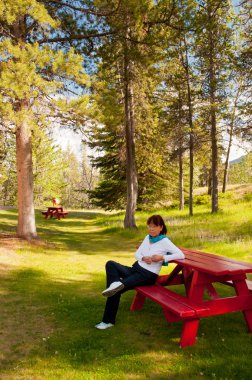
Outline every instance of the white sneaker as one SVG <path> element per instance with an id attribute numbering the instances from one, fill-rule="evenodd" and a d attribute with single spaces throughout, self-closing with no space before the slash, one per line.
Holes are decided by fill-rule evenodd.
<path id="1" fill-rule="evenodd" d="M 102 295 L 106 297 L 110 297 L 117 293 L 119 291 L 123 289 L 124 288 L 124 284 L 122 282 L 119 281 L 111 283 L 111 285 L 106 289 L 102 292 Z"/>
<path id="2" fill-rule="evenodd" d="M 100 322 L 99 324 L 95 325 L 96 328 L 102 330 L 106 329 L 110 327 L 113 327 L 114 325 L 110 323 L 108 323 Z"/>

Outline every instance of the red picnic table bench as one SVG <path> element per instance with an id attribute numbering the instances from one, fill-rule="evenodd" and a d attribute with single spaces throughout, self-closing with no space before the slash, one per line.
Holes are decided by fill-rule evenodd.
<path id="1" fill-rule="evenodd" d="M 44 215 L 46 220 L 49 216 L 51 218 L 56 216 L 59 221 L 62 216 L 64 219 L 67 214 L 68 216 L 68 212 L 64 212 L 63 209 L 63 207 L 48 207 L 47 211 L 42 211 L 42 215 Z"/>
<path id="2" fill-rule="evenodd" d="M 177 264 L 169 275 L 160 275 L 155 285 L 147 286 L 140 286 L 135 288 L 136 294 L 130 308 L 133 311 L 142 309 L 146 297 L 159 304 L 163 308 L 164 316 L 168 322 L 183 321 L 183 325 L 180 342 L 181 348 L 195 344 L 200 318 L 239 311 L 242 311 L 249 331 L 252 332 L 252 281 L 247 280 L 247 273 L 252 273 L 252 264 L 227 258 L 225 257 L 203 252 L 182 248 L 181 249 L 185 255 L 185 259 L 172 261 Z M 236 295 L 229 297 L 221 297 L 216 290 L 214 286 L 215 283 L 221 283 L 225 285 L 232 286 L 235 290 Z M 179 294 L 173 290 L 168 289 L 167 286 L 184 284 L 185 295 Z M 206 300 L 203 298 L 206 290 L 210 299 Z"/>

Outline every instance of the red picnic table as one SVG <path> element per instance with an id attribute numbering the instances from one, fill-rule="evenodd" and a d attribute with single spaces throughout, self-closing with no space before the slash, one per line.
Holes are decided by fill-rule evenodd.
<path id="1" fill-rule="evenodd" d="M 181 348 L 195 344 L 200 318 L 239 311 L 242 311 L 249 331 L 252 332 L 252 282 L 247 280 L 247 274 L 252 272 L 252 264 L 227 258 L 225 257 L 203 252 L 181 248 L 185 255 L 185 259 L 172 261 L 177 264 L 169 275 L 159 276 L 156 285 L 135 287 L 136 293 L 131 306 L 132 311 L 138 310 L 142 308 L 146 297 L 151 299 L 162 306 L 165 317 L 168 322 L 183 321 L 183 325 L 180 342 Z M 235 294 L 230 297 L 221 297 L 213 285 L 217 283 L 221 283 L 225 285 L 232 286 L 235 290 Z M 169 286 L 183 284 L 185 289 L 185 295 L 179 294 L 173 290 L 166 288 Z M 210 299 L 204 299 L 204 294 L 206 290 Z"/>
<path id="2" fill-rule="evenodd" d="M 61 217 L 65 218 L 65 216 L 69 213 L 63 211 L 63 207 L 57 207 L 53 206 L 55 207 L 48 207 L 47 211 L 42 211 L 42 215 L 44 215 L 46 220 L 49 216 L 51 219 L 54 215 L 55 218 L 56 216 L 59 221 Z"/>

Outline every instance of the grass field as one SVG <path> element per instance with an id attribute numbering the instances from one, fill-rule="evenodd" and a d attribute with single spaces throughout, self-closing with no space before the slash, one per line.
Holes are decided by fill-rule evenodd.
<path id="1" fill-rule="evenodd" d="M 125 264 L 132 264 L 135 248 L 147 233 L 145 223 L 146 219 L 151 213 L 137 213 L 138 231 L 126 231 L 122 229 L 123 213 L 106 214 L 100 211 L 87 212 L 73 211 L 66 220 L 43 220 L 39 209 L 35 213 L 40 240 L 31 244 L 15 238 L 17 210 L 1 210 L 0 215 L 0 273 L 1 277 L 0 304 L 1 333 L 0 338 L 0 358 L 1 362 L 0 379 L 50 380 L 63 379 L 68 380 L 157 379 L 241 379 L 248 380 L 252 378 L 252 334 L 247 333 L 242 313 L 235 313 L 201 319 L 197 342 L 195 346 L 182 349 L 178 346 L 182 323 L 167 324 L 159 306 L 147 300 L 144 309 L 138 312 L 130 312 L 129 308 L 134 292 L 130 291 L 123 295 L 115 327 L 105 331 L 97 331 L 93 326 L 101 320 L 105 301 L 101 294 L 105 284 L 104 265 L 109 258 Z M 224 197 L 220 202 L 221 209 L 218 215 L 211 215 L 207 205 L 196 206 L 194 217 L 188 218 L 188 211 L 168 210 L 158 211 L 165 217 L 168 227 L 168 235 L 176 245 L 192 247 L 246 261 L 252 262 L 252 202 L 249 197 L 242 199 Z M 171 270 L 171 265 L 162 270 L 165 274 Z M 225 292 L 232 294 L 232 290 L 228 288 Z"/>

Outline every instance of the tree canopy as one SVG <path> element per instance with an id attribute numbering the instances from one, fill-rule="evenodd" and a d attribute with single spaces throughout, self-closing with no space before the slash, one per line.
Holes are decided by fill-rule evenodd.
<path id="1" fill-rule="evenodd" d="M 124 225 L 128 228 L 136 228 L 134 215 L 137 208 L 151 208 L 178 202 L 181 210 L 189 197 L 189 213 L 193 215 L 193 189 L 200 183 L 207 184 L 212 198 L 211 212 L 217 212 L 219 184 L 223 180 L 222 191 L 225 191 L 228 178 L 230 151 L 235 138 L 241 142 L 251 143 L 251 3 L 247 1 L 235 2 L 211 0 L 126 0 L 59 0 L 47 1 L 25 0 L 6 0 L 0 4 L 0 24 L 2 35 L 0 39 L 0 112 L 1 134 L 0 164 L 2 169 L 0 180 L 2 199 L 13 201 L 17 198 L 19 212 L 18 235 L 29 239 L 37 236 L 34 215 L 34 204 L 40 203 L 58 188 L 68 204 L 76 202 L 85 194 L 86 204 L 90 208 L 90 202 L 106 209 L 125 209 Z M 86 143 L 96 151 L 90 162 L 97 171 L 93 182 L 93 171 L 86 156 L 80 163 L 69 149 L 64 158 L 49 136 L 52 128 L 61 125 L 80 131 Z M 61 165 L 64 179 L 46 184 L 45 180 L 56 165 Z M 10 189 L 10 184 L 16 181 L 17 185 Z M 16 150 L 16 169 L 14 164 Z"/>

